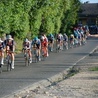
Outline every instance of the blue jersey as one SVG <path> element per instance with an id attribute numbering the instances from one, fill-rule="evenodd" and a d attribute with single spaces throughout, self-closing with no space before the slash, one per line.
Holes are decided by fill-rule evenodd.
<path id="1" fill-rule="evenodd" d="M 40 39 L 36 40 L 37 41 L 33 40 L 32 42 L 32 46 L 38 48 L 39 50 L 41 43 Z"/>

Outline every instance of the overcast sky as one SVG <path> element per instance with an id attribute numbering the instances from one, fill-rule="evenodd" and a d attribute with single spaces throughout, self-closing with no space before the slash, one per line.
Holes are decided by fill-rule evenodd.
<path id="1" fill-rule="evenodd" d="M 80 0 L 83 2 L 89 1 L 89 3 L 98 3 L 98 0 Z"/>

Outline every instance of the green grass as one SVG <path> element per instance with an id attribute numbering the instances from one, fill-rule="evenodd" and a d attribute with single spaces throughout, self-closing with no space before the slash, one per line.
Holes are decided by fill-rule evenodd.
<path id="1" fill-rule="evenodd" d="M 15 39 L 16 46 L 15 51 L 16 54 L 21 53 L 22 49 L 22 46 L 23 40 L 17 39 Z"/>
<path id="2" fill-rule="evenodd" d="M 93 67 L 88 70 L 92 71 L 98 71 L 98 67 Z"/>

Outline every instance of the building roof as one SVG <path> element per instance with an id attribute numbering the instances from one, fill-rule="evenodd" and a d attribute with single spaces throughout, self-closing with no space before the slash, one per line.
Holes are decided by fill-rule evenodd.
<path id="1" fill-rule="evenodd" d="M 85 3 L 81 5 L 81 11 L 79 13 L 80 16 L 98 16 L 98 3 Z"/>

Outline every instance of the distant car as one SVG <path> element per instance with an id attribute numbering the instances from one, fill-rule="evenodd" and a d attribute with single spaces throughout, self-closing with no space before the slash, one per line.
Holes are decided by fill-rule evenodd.
<path id="1" fill-rule="evenodd" d="M 89 26 L 90 35 L 91 34 L 98 34 L 98 26 L 94 25 L 93 25 Z"/>

